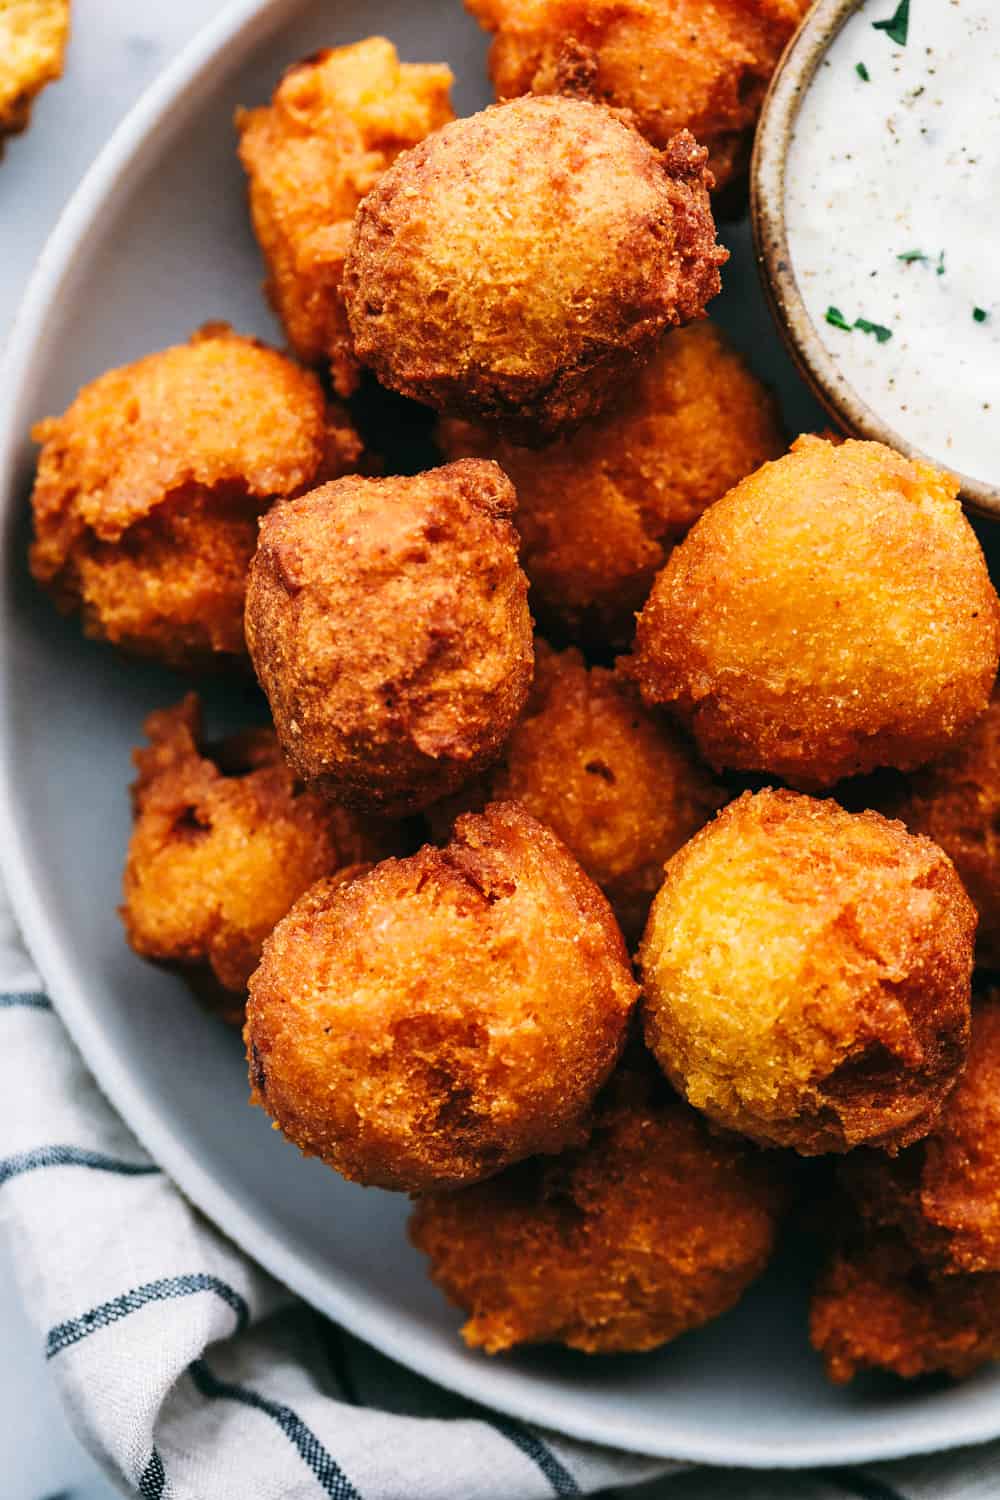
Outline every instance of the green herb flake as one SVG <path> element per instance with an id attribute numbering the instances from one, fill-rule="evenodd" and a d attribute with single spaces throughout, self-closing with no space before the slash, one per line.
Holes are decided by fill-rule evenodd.
<path id="1" fill-rule="evenodd" d="M 978 306 L 973 308 L 973 317 L 974 321 L 980 324 L 986 322 L 988 318 L 988 311 Z"/>
<path id="2" fill-rule="evenodd" d="M 945 273 L 945 252 L 942 250 L 939 254 L 936 269 L 937 276 L 943 276 Z"/>
<path id="3" fill-rule="evenodd" d="M 900 46 L 906 46 L 908 37 L 909 13 L 910 0 L 900 0 L 897 8 L 891 19 L 873 22 L 873 29 L 885 32 L 888 38 Z"/>
<path id="4" fill-rule="evenodd" d="M 886 327 L 863 318 L 857 318 L 853 326 L 860 331 L 874 336 L 879 344 L 884 344 L 892 338 L 892 331 Z"/>
<path id="5" fill-rule="evenodd" d="M 870 74 L 864 62 L 857 62 L 855 70 L 860 79 L 866 82 L 871 82 Z"/>
<path id="6" fill-rule="evenodd" d="M 826 309 L 825 319 L 828 324 L 845 331 L 852 331 L 852 325 L 845 319 L 843 313 L 836 307 L 831 305 Z"/>
<path id="7" fill-rule="evenodd" d="M 924 252 L 917 250 L 911 250 L 897 255 L 896 259 L 907 264 L 917 262 L 927 262 L 929 258 Z"/>

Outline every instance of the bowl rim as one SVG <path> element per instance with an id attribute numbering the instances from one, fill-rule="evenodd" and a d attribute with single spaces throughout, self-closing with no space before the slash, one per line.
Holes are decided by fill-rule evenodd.
<path id="1" fill-rule="evenodd" d="M 750 213 L 755 255 L 764 294 L 781 336 L 803 380 L 838 425 L 854 435 L 883 443 L 914 459 L 948 471 L 949 467 L 903 436 L 860 397 L 828 351 L 809 314 L 795 275 L 785 216 L 786 165 L 792 134 L 801 104 L 826 53 L 847 22 L 867 0 L 817 0 L 785 52 L 767 90 L 755 137 L 750 170 Z M 993 521 L 1000 520 L 1000 484 L 992 484 L 951 470 L 960 483 L 962 500 L 968 509 Z"/>

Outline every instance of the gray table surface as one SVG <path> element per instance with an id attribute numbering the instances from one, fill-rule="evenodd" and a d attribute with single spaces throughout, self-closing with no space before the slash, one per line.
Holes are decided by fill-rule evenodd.
<path id="1" fill-rule="evenodd" d="M 0 166 L 0 343 L 6 338 L 37 257 L 68 198 L 122 116 L 152 79 L 205 22 L 224 7 L 220 0 L 72 0 L 73 28 L 64 78 L 40 96 L 30 130 L 9 143 Z M 0 1216 L 0 1431 L 0 1492 L 4 1500 L 108 1500 L 114 1492 L 69 1431 L 43 1358 L 41 1341 L 21 1306 Z"/>

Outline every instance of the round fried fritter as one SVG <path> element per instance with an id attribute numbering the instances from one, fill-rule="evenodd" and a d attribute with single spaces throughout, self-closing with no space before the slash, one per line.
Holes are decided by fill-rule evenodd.
<path id="1" fill-rule="evenodd" d="M 32 501 L 36 534 L 30 557 L 32 573 L 66 611 L 81 609 L 86 633 L 173 665 L 198 666 L 215 656 L 244 657 L 243 611 L 247 569 L 256 544 L 257 518 L 276 498 L 292 495 L 355 466 L 362 445 L 346 414 L 338 408 L 328 413 L 319 380 L 282 355 L 221 325 L 207 325 L 187 342 L 107 373 L 83 388 L 65 414 L 38 423 L 32 435 L 42 446 Z"/>
<path id="2" fill-rule="evenodd" d="M 975 912 L 950 862 L 937 846 L 872 812 L 851 815 L 835 804 L 784 791 L 766 790 L 734 801 L 670 861 L 642 942 L 646 1039 L 665 1071 L 686 1098 L 716 1121 L 762 1143 L 792 1147 L 804 1155 L 844 1151 L 866 1143 L 895 1151 L 927 1134 L 966 1062 Z"/>
<path id="3" fill-rule="evenodd" d="M 850 1194 L 865 1225 L 898 1230 L 922 1263 L 940 1274 L 1000 1272 L 1000 991 L 993 990 L 975 999 L 968 1063 L 928 1137 L 892 1159 L 872 1150 L 853 1153 L 840 1165 L 840 1180 Z"/>
<path id="4" fill-rule="evenodd" d="M 515 804 L 493 804 L 481 814 L 462 817 L 445 849 L 426 846 L 408 860 L 388 860 L 363 877 L 332 891 L 320 882 L 275 929 L 251 983 L 246 1035 L 254 1096 L 292 1141 L 353 1179 L 371 1185 L 416 1191 L 475 1182 L 530 1154 L 557 1151 L 578 1140 L 595 1095 L 615 1063 L 637 992 L 620 932 L 605 900 L 555 836 Z"/>
<path id="5" fill-rule="evenodd" d="M 1000 609 L 977 538 L 961 510 L 956 479 L 876 443 L 849 441 L 836 445 L 810 435 L 799 439 L 785 457 L 761 468 L 711 507 L 671 555 L 640 617 L 631 669 L 648 703 L 673 704 L 713 766 L 779 775 L 805 789 L 831 785 L 841 778 L 885 765 L 910 770 L 950 749 L 988 705 L 1000 651 Z"/>
<path id="6" fill-rule="evenodd" d="M 341 280 L 351 223 L 358 204 L 397 155 L 454 117 L 448 100 L 452 74 L 445 65 L 401 64 L 395 48 L 383 37 L 372 37 L 350 46 L 320 52 L 287 70 L 267 107 L 237 112 L 241 159 L 248 175 L 252 221 L 268 268 L 267 293 L 297 356 L 309 364 L 329 363 L 336 391 L 345 396 L 354 392 L 359 379 L 341 294 Z"/>
<path id="7" fill-rule="evenodd" d="M 605 668 L 588 668 L 577 650 L 558 653 L 536 640 L 536 677 L 527 711 L 510 736 L 500 765 L 487 777 L 488 797 L 518 801 L 536 818 L 554 830 L 609 899 L 629 943 L 639 938 L 653 896 L 662 884 L 664 862 L 704 824 L 725 800 L 724 790 L 700 763 L 689 744 L 669 725 L 642 707 L 633 686 Z"/>
<path id="8" fill-rule="evenodd" d="M 62 75 L 65 50 L 69 33 L 70 11 L 69 0 L 4 0 L 0 7 L 0 157 L 3 153 L 4 137 L 24 130 L 29 124 L 34 101 L 43 88 Z"/>
<path id="9" fill-rule="evenodd" d="M 495 457 L 514 483 L 518 496 L 517 527 L 522 539 L 522 564 L 531 584 L 531 605 L 545 628 L 601 647 L 628 648 L 635 632 L 635 618 L 672 546 L 708 506 L 759 465 L 785 451 L 776 403 L 715 326 L 702 322 L 672 333 L 608 411 L 573 435 L 534 452 L 494 436 L 488 430 L 457 420 L 441 422 L 438 439 L 447 457 Z"/>
<path id="10" fill-rule="evenodd" d="M 451 414 L 494 419 L 536 438 L 576 425 L 599 410 L 670 326 L 702 316 L 706 302 L 718 292 L 725 251 L 716 245 L 702 150 L 683 132 L 660 154 L 602 105 L 555 97 L 528 97 L 455 121 L 400 157 L 363 201 L 356 217 L 344 273 L 344 296 L 357 354 L 388 387 Z"/>
<path id="11" fill-rule="evenodd" d="M 672 0 L 668 7 L 660 0 L 466 0 L 467 7 L 495 38 L 490 53 L 490 70 L 499 99 L 527 93 L 581 92 L 630 111 L 639 129 L 656 146 L 664 146 L 675 131 L 686 126 L 709 151 L 709 167 L 720 189 L 745 172 L 753 132 L 767 86 L 782 51 L 812 0 Z"/>
<path id="12" fill-rule="evenodd" d="M 432 1279 L 470 1316 L 462 1331 L 467 1344 L 493 1354 L 527 1343 L 557 1342 L 591 1353 L 650 1350 L 730 1309 L 763 1269 L 772 1251 L 782 1195 L 777 1164 L 744 1143 L 712 1135 L 694 1111 L 644 1074 L 621 1071 L 600 1100 L 590 1143 L 557 1158 L 527 1161 L 490 1181 L 458 1192 L 434 1194 L 419 1199 L 409 1230 L 414 1244 L 430 1257 Z"/>
<path id="13" fill-rule="evenodd" d="M 139 776 L 132 787 L 134 823 L 124 875 L 124 902 L 121 912 L 130 946 L 143 957 L 189 965 L 208 965 L 222 989 L 241 995 L 259 961 L 263 941 L 296 900 L 320 877 L 333 875 L 339 868 L 380 857 L 389 846 L 351 814 L 303 788 L 284 761 L 273 730 L 253 731 L 209 747 L 203 746 L 199 700 L 193 693 L 173 708 L 152 713 L 145 726 L 150 745 L 133 753 Z"/>
<path id="14" fill-rule="evenodd" d="M 924 834 L 939 844 L 952 859 L 980 916 L 977 932 L 977 961 L 986 968 L 1000 969 L 1000 693 L 995 689 L 987 711 L 948 755 L 911 776 L 903 794 L 882 809 L 901 819 L 911 831 Z"/>
<path id="15" fill-rule="evenodd" d="M 817 1284 L 810 1310 L 810 1341 L 823 1357 L 828 1377 L 836 1384 L 846 1384 L 860 1371 L 870 1369 L 888 1371 L 908 1379 L 942 1372 L 959 1379 L 1000 1356 L 1000 1275 L 994 1273 L 935 1276 L 922 1266 L 902 1239 L 891 1233 L 882 1233 L 836 1251 Z"/>
<path id="16" fill-rule="evenodd" d="M 533 653 L 526 580 L 517 563 L 517 536 L 508 519 L 516 502 L 511 484 L 494 463 L 467 460 L 416 476 L 379 479 L 347 478 L 272 509 L 261 524 L 259 545 L 249 573 L 246 625 L 248 646 L 286 754 L 303 778 L 353 806 L 399 812 L 418 810 L 475 775 L 495 759 L 526 700 L 532 676 Z"/>

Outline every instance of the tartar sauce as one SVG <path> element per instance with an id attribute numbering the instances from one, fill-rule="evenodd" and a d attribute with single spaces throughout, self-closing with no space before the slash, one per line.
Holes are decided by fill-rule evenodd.
<path id="1" fill-rule="evenodd" d="M 793 270 L 813 325 L 847 381 L 870 408 L 908 442 L 944 466 L 987 484 L 1000 483 L 1000 0 L 866 0 L 831 45 L 800 107 L 786 165 L 786 227 Z"/>

